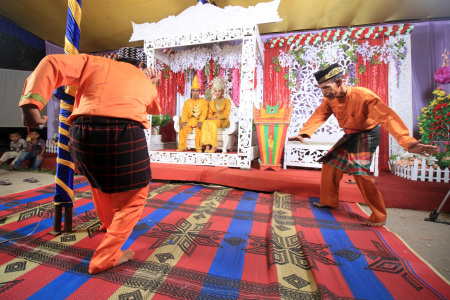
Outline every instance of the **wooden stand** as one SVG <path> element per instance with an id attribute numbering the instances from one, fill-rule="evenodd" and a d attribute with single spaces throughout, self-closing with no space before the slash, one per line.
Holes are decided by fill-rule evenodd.
<path id="1" fill-rule="evenodd" d="M 73 207 L 71 206 L 66 206 L 64 210 L 64 232 L 63 232 L 61 227 L 62 219 L 62 213 L 63 205 L 58 204 L 57 206 L 55 203 L 54 208 L 55 206 L 54 222 L 53 229 L 54 230 L 49 233 L 55 236 L 59 235 L 62 233 L 67 234 L 75 232 L 72 228 L 73 224 L 72 219 Z"/>

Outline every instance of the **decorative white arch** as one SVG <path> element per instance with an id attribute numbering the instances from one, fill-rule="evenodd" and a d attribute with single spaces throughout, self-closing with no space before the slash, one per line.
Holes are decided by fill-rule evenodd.
<path id="1" fill-rule="evenodd" d="M 261 3 L 253 7 L 245 8 L 234 6 L 229 6 L 222 9 L 209 4 L 198 4 L 187 9 L 177 16 L 171 16 L 157 23 L 133 24 L 133 34 L 130 41 L 144 40 L 144 50 L 148 57 L 148 63 L 151 67 L 156 65 L 156 58 L 163 58 L 162 49 L 224 42 L 238 40 L 242 41 L 241 64 L 240 104 L 237 112 L 239 123 L 238 149 L 237 154 L 158 151 L 150 151 L 151 162 L 162 163 L 205 165 L 250 168 L 251 160 L 258 154 L 258 146 L 252 146 L 252 133 L 253 105 L 259 106 L 262 101 L 262 87 L 263 83 L 262 72 L 256 71 L 258 76 L 257 80 L 258 88 L 254 89 L 255 67 L 264 65 L 264 48 L 259 35 L 258 24 L 282 21 L 277 12 L 280 0 L 267 3 Z M 150 143 L 151 133 L 148 129 L 147 134 L 147 142 Z"/>

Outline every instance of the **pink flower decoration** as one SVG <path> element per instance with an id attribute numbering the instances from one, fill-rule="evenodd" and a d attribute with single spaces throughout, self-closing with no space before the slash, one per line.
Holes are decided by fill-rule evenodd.
<path id="1" fill-rule="evenodd" d="M 442 84 L 446 84 L 450 83 L 450 66 L 447 66 L 439 68 L 434 75 L 434 78 L 437 83 Z"/>

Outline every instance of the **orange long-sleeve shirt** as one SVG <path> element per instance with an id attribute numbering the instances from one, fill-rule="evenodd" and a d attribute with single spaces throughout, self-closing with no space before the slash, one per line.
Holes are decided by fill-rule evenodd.
<path id="1" fill-rule="evenodd" d="M 82 54 L 80 55 L 50 55 L 45 57 L 26 81 L 19 106 L 26 104 L 34 104 L 41 110 L 47 103 L 55 89 L 60 86 L 73 85 L 78 87 L 76 95 L 72 114 L 67 121 L 72 124 L 73 119 L 78 116 L 96 116 L 131 119 L 142 123 L 145 128 L 151 128 L 147 118 L 147 114 L 161 114 L 156 88 L 146 76 L 136 67 L 128 63 L 115 61 L 107 58 Z"/>
<path id="2" fill-rule="evenodd" d="M 331 100 L 324 98 L 321 104 L 304 125 L 299 134 L 305 136 L 310 137 L 333 113 L 336 118 L 340 127 L 342 128 L 358 130 L 368 130 L 374 128 L 377 124 L 381 124 L 398 142 L 404 149 L 408 150 L 409 145 L 412 141 L 416 141 L 413 137 L 409 136 L 409 131 L 405 124 L 395 112 L 381 101 L 377 95 L 368 89 L 360 87 L 348 87 L 347 94 L 341 98 L 335 98 Z"/>

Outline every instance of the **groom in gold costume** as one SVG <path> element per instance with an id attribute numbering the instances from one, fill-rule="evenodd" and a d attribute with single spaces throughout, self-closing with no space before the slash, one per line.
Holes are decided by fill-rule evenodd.
<path id="1" fill-rule="evenodd" d="M 188 136 L 191 131 L 195 128 L 195 146 L 197 152 L 202 152 L 202 146 L 201 142 L 202 136 L 202 122 L 206 119 L 208 112 L 208 103 L 204 98 L 199 98 L 200 94 L 200 86 L 196 75 L 193 80 L 191 88 L 192 98 L 187 100 L 184 104 L 181 118 L 179 134 L 179 142 L 177 151 L 185 151 L 187 147 L 186 141 Z"/>

